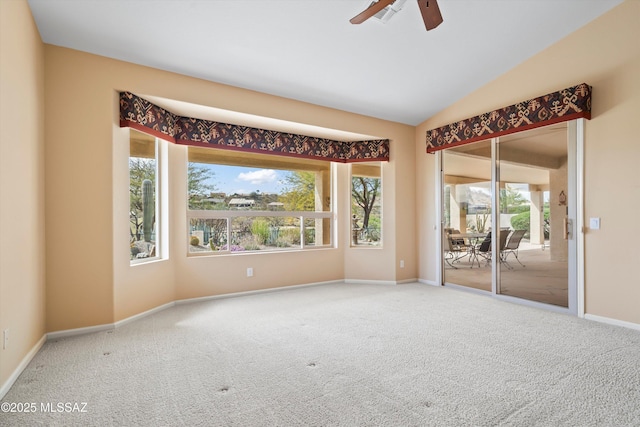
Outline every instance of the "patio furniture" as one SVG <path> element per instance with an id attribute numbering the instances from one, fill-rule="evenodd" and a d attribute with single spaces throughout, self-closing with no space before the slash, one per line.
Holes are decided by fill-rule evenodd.
<path id="1" fill-rule="evenodd" d="M 491 236 L 491 232 L 489 232 L 485 238 L 477 248 L 476 251 L 477 255 L 483 257 L 486 261 L 486 265 L 490 264 L 492 259 Z M 499 252 L 501 255 L 499 258 L 502 263 L 503 261 L 502 254 L 507 244 L 507 240 L 509 236 L 509 231 L 501 231 L 500 234 L 499 248 Z M 508 265 L 507 263 L 508 268 L 510 268 Z"/>
<path id="2" fill-rule="evenodd" d="M 491 260 L 491 231 L 487 233 L 484 239 L 474 250 L 475 258 L 478 262 L 478 266 L 480 267 L 480 262 L 478 257 L 485 258 L 487 266 Z M 473 268 L 473 262 L 472 265 Z"/>
<path id="3" fill-rule="evenodd" d="M 458 260 L 468 255 L 471 262 L 471 269 L 477 259 L 476 248 L 480 239 L 484 239 L 486 235 L 485 233 L 457 233 L 453 232 L 447 236 L 451 239 L 451 243 L 454 248 L 458 248 L 467 252 L 458 258 Z M 462 242 L 462 244 L 457 244 L 454 242 Z M 456 229 L 451 231 L 457 231 Z"/>
<path id="4" fill-rule="evenodd" d="M 452 244 L 461 248 L 465 248 L 466 250 L 469 245 L 465 242 L 465 238 L 461 237 L 453 236 L 456 235 L 461 235 L 461 234 L 460 230 L 454 229 L 452 229 L 450 233 L 451 234 L 451 238 Z"/>
<path id="5" fill-rule="evenodd" d="M 501 259 L 509 269 L 513 269 L 507 261 L 508 254 L 513 254 L 518 262 L 522 267 L 526 266 L 519 260 L 518 255 L 518 250 L 520 243 L 526 232 L 526 230 L 514 230 L 509 238 L 509 239 L 503 250 L 501 250 Z"/>
<path id="6" fill-rule="evenodd" d="M 467 251 L 459 246 L 453 244 L 450 235 L 447 233 L 444 234 L 443 244 L 445 256 L 444 258 L 446 263 L 453 268 L 456 269 L 458 268 L 452 264 L 455 262 L 457 262 L 462 258 L 467 255 Z"/>

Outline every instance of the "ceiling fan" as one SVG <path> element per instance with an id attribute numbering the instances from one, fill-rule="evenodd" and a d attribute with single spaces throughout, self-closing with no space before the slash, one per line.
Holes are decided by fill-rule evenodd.
<path id="1" fill-rule="evenodd" d="M 436 0 L 417 0 L 418 5 L 427 31 L 434 29 L 443 22 L 443 19 Z M 359 24 L 374 16 L 393 4 L 397 0 L 378 0 L 371 3 L 369 7 L 349 21 L 353 24 Z"/>

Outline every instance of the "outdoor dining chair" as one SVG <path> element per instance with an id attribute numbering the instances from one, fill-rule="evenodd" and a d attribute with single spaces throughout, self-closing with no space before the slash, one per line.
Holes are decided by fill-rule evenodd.
<path id="1" fill-rule="evenodd" d="M 486 265 L 490 264 L 492 259 L 491 236 L 491 230 L 480 244 L 476 250 L 477 254 L 486 260 Z M 505 248 L 507 244 L 507 240 L 509 236 L 509 231 L 501 231 L 500 233 L 499 250 L 501 255 L 499 258 L 501 262 L 504 261 L 502 257 L 502 253 Z M 509 267 L 507 263 L 508 269 Z"/>
<path id="2" fill-rule="evenodd" d="M 526 266 L 519 260 L 518 255 L 518 250 L 520 243 L 526 232 L 526 230 L 514 230 L 509 238 L 509 239 L 503 250 L 501 252 L 501 259 L 510 269 L 514 268 L 507 262 L 507 258 L 509 254 L 513 254 L 518 262 L 522 267 Z"/>
<path id="3" fill-rule="evenodd" d="M 456 269 L 458 268 L 452 264 L 458 261 L 466 255 L 466 251 L 452 243 L 452 240 L 449 234 L 445 233 L 445 238 L 443 239 L 444 259 L 447 264 L 452 268 Z M 465 254 L 462 253 L 465 252 Z"/>

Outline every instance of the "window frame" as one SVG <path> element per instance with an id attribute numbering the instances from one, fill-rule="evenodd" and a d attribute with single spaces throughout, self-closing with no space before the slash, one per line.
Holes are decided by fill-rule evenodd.
<path id="1" fill-rule="evenodd" d="M 155 255 L 151 257 L 137 258 L 130 259 L 130 266 L 135 266 L 166 259 L 165 235 L 166 235 L 165 224 L 165 218 L 167 209 L 164 208 L 164 200 L 163 193 L 166 186 L 165 160 L 166 156 L 166 142 L 158 138 L 140 131 L 130 129 L 129 140 L 129 149 L 128 162 L 133 158 L 145 158 L 140 156 L 133 156 L 131 153 L 131 144 L 135 134 L 139 135 L 139 140 L 149 142 L 153 141 L 155 166 L 154 193 L 154 214 L 155 218 L 154 225 L 155 240 L 153 248 Z M 131 182 L 131 172 L 129 168 L 129 186 Z M 129 209 L 131 206 L 131 199 L 129 199 Z M 129 237 L 129 245 L 133 243 Z M 129 219 L 129 226 L 131 229 L 131 222 Z"/>
<path id="2" fill-rule="evenodd" d="M 349 170 L 349 209 L 350 213 L 349 218 L 349 247 L 353 249 L 383 249 L 384 245 L 383 208 L 383 189 L 384 185 L 383 174 L 383 161 L 368 161 L 366 162 L 351 163 Z M 381 181 L 378 190 L 377 202 L 373 206 L 379 205 L 379 220 L 380 224 L 378 244 L 366 243 L 354 243 L 354 216 L 356 215 L 353 208 L 354 204 L 353 197 L 353 177 L 377 178 Z M 354 173 L 354 169 L 375 168 L 379 169 L 376 174 Z M 360 221 L 364 220 L 360 217 Z"/>
<path id="3" fill-rule="evenodd" d="M 337 224 L 337 216 L 335 210 L 335 204 L 330 202 L 334 199 L 334 183 L 336 179 L 336 168 L 333 162 L 317 160 L 301 159 L 293 157 L 258 154 L 242 154 L 242 161 L 237 161 L 238 154 L 234 152 L 230 153 L 217 151 L 205 152 L 199 147 L 188 147 L 187 160 L 187 171 L 190 163 L 219 165 L 224 166 L 240 166 L 250 168 L 268 168 L 286 171 L 313 171 L 318 172 L 325 169 L 328 174 L 329 180 L 326 190 L 320 198 L 320 203 L 324 204 L 323 198 L 328 193 L 328 210 L 303 211 L 235 209 L 231 208 L 223 210 L 205 209 L 190 209 L 188 199 L 186 205 L 186 253 L 188 257 L 254 254 L 267 254 L 306 251 L 314 249 L 336 249 L 335 228 Z M 300 245 L 284 248 L 235 251 L 231 251 L 232 231 L 232 219 L 241 217 L 258 218 L 295 218 L 299 220 L 300 234 Z M 221 250 L 200 251 L 192 252 L 190 247 L 191 219 L 227 219 L 226 235 L 227 249 Z M 305 220 L 327 220 L 331 223 L 328 234 L 329 242 L 321 245 L 305 243 Z M 189 151 L 193 149 L 198 150 L 198 157 L 207 154 L 206 162 L 201 159 L 192 160 Z M 323 168 L 315 167 L 309 167 L 310 161 L 316 164 L 327 163 Z M 184 184 L 189 185 L 187 176 Z M 215 150 L 209 148 L 203 150 Z"/>

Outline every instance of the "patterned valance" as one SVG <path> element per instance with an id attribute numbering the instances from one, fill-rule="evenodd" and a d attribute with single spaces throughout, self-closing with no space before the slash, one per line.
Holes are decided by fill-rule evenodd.
<path id="1" fill-rule="evenodd" d="M 585 83 L 542 96 L 500 109 L 496 110 L 438 128 L 427 131 L 426 136 L 428 153 L 443 149 L 466 144 L 551 124 L 581 118 L 591 119 L 591 87 Z"/>
<path id="2" fill-rule="evenodd" d="M 176 143 L 222 149 L 255 152 L 266 154 L 320 159 L 345 163 L 367 161 L 389 161 L 389 139 L 346 142 L 255 128 L 200 119 L 179 116 L 160 107 L 130 92 L 120 92 L 120 126 L 133 128 Z"/>

